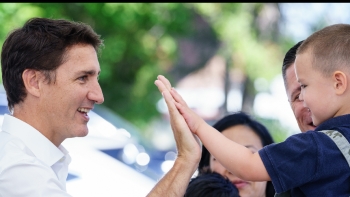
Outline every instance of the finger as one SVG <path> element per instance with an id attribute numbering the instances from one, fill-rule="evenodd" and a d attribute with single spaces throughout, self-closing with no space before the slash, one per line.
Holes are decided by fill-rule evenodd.
<path id="1" fill-rule="evenodd" d="M 157 80 L 154 82 L 155 84 L 158 88 L 161 93 L 166 92 L 164 91 L 168 91 L 167 87 L 165 85 L 162 81 L 158 80 Z"/>
<path id="2" fill-rule="evenodd" d="M 187 103 L 186 103 L 179 93 L 173 88 L 172 88 L 170 92 L 175 101 L 186 107 L 188 107 Z"/>
<path id="3" fill-rule="evenodd" d="M 186 110 L 182 104 L 175 101 L 174 104 L 177 109 L 181 115 L 185 115 L 186 113 L 186 111 L 184 110 Z"/>
<path id="4" fill-rule="evenodd" d="M 186 123 L 189 127 L 191 129 L 193 125 L 192 126 L 191 121 L 188 120 L 191 120 L 190 115 L 191 114 L 193 114 L 191 110 L 187 107 L 186 107 L 183 105 L 175 101 L 174 104 L 178 111 L 186 121 Z"/>
<path id="5" fill-rule="evenodd" d="M 169 114 L 172 118 L 173 117 L 180 115 L 180 114 L 176 106 L 175 107 L 175 102 L 169 91 L 168 92 L 167 90 L 162 93 L 165 101 L 168 108 Z"/>
<path id="6" fill-rule="evenodd" d="M 168 90 L 170 91 L 172 86 L 171 85 L 171 84 L 167 78 L 166 78 L 162 75 L 158 75 L 157 79 L 161 81 L 162 83 L 163 81 L 163 83 Z"/>

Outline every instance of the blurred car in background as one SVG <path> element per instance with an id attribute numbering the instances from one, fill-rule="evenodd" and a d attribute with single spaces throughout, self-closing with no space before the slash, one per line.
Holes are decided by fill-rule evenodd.
<path id="1" fill-rule="evenodd" d="M 69 174 L 67 180 L 67 190 L 73 197 L 92 197 L 101 196 L 105 197 L 114 196 L 125 196 L 142 197 L 146 196 L 156 183 L 163 175 L 166 171 L 163 166 L 170 163 L 165 159 L 168 152 L 164 151 L 159 151 L 142 138 L 137 128 L 113 112 L 101 105 L 97 105 L 94 110 L 89 112 L 90 120 L 88 123 L 89 132 L 87 136 L 67 139 L 62 143 L 69 152 L 72 158 L 72 162 L 69 166 Z M 2 86 L 0 88 L 0 127 L 2 123 L 5 112 L 9 114 L 7 103 L 6 94 Z"/>

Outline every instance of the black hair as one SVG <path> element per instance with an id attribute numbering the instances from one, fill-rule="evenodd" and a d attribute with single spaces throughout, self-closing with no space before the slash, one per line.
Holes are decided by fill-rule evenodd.
<path id="1" fill-rule="evenodd" d="M 301 41 L 300 41 L 287 51 L 287 52 L 284 58 L 282 66 L 282 74 L 285 85 L 285 86 L 287 85 L 286 80 L 286 70 L 295 62 L 297 50 L 301 44 L 302 44 L 304 40 L 303 40 Z"/>
<path id="2" fill-rule="evenodd" d="M 206 171 L 205 173 L 200 174 L 196 177 L 191 179 L 185 193 L 184 197 L 239 197 L 239 192 L 235 185 L 231 183 L 228 179 L 219 174 L 215 172 Z"/>

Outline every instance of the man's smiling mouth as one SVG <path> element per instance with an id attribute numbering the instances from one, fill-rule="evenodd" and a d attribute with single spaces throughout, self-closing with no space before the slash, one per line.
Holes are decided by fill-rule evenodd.
<path id="1" fill-rule="evenodd" d="M 82 113 L 87 113 L 91 110 L 90 109 L 84 108 L 78 108 L 77 112 L 78 111 Z"/>

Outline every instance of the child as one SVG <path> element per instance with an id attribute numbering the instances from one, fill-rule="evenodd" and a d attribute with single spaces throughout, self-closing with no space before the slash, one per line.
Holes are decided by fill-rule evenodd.
<path id="1" fill-rule="evenodd" d="M 159 76 L 155 83 L 164 96 L 172 119 L 180 121 L 172 121 L 172 127 L 176 127 L 178 131 L 187 132 L 183 127 L 180 114 L 186 122 L 191 132 L 197 136 L 213 156 L 225 167 L 238 177 L 251 181 L 272 181 L 277 193 L 288 193 L 292 196 L 305 196 L 310 197 L 315 196 L 350 196 L 350 156 L 348 139 L 350 139 L 350 24 L 336 24 L 324 28 L 314 33 L 306 39 L 297 51 L 295 66 L 296 75 L 302 89 L 299 97 L 309 109 L 312 115 L 313 123 L 317 126 L 315 130 L 293 135 L 283 142 L 269 145 L 254 154 L 247 148 L 228 139 L 218 132 L 192 111 L 186 104 L 178 93 L 172 88 L 168 80 L 164 76 Z M 176 112 L 176 107 L 180 113 Z"/>

